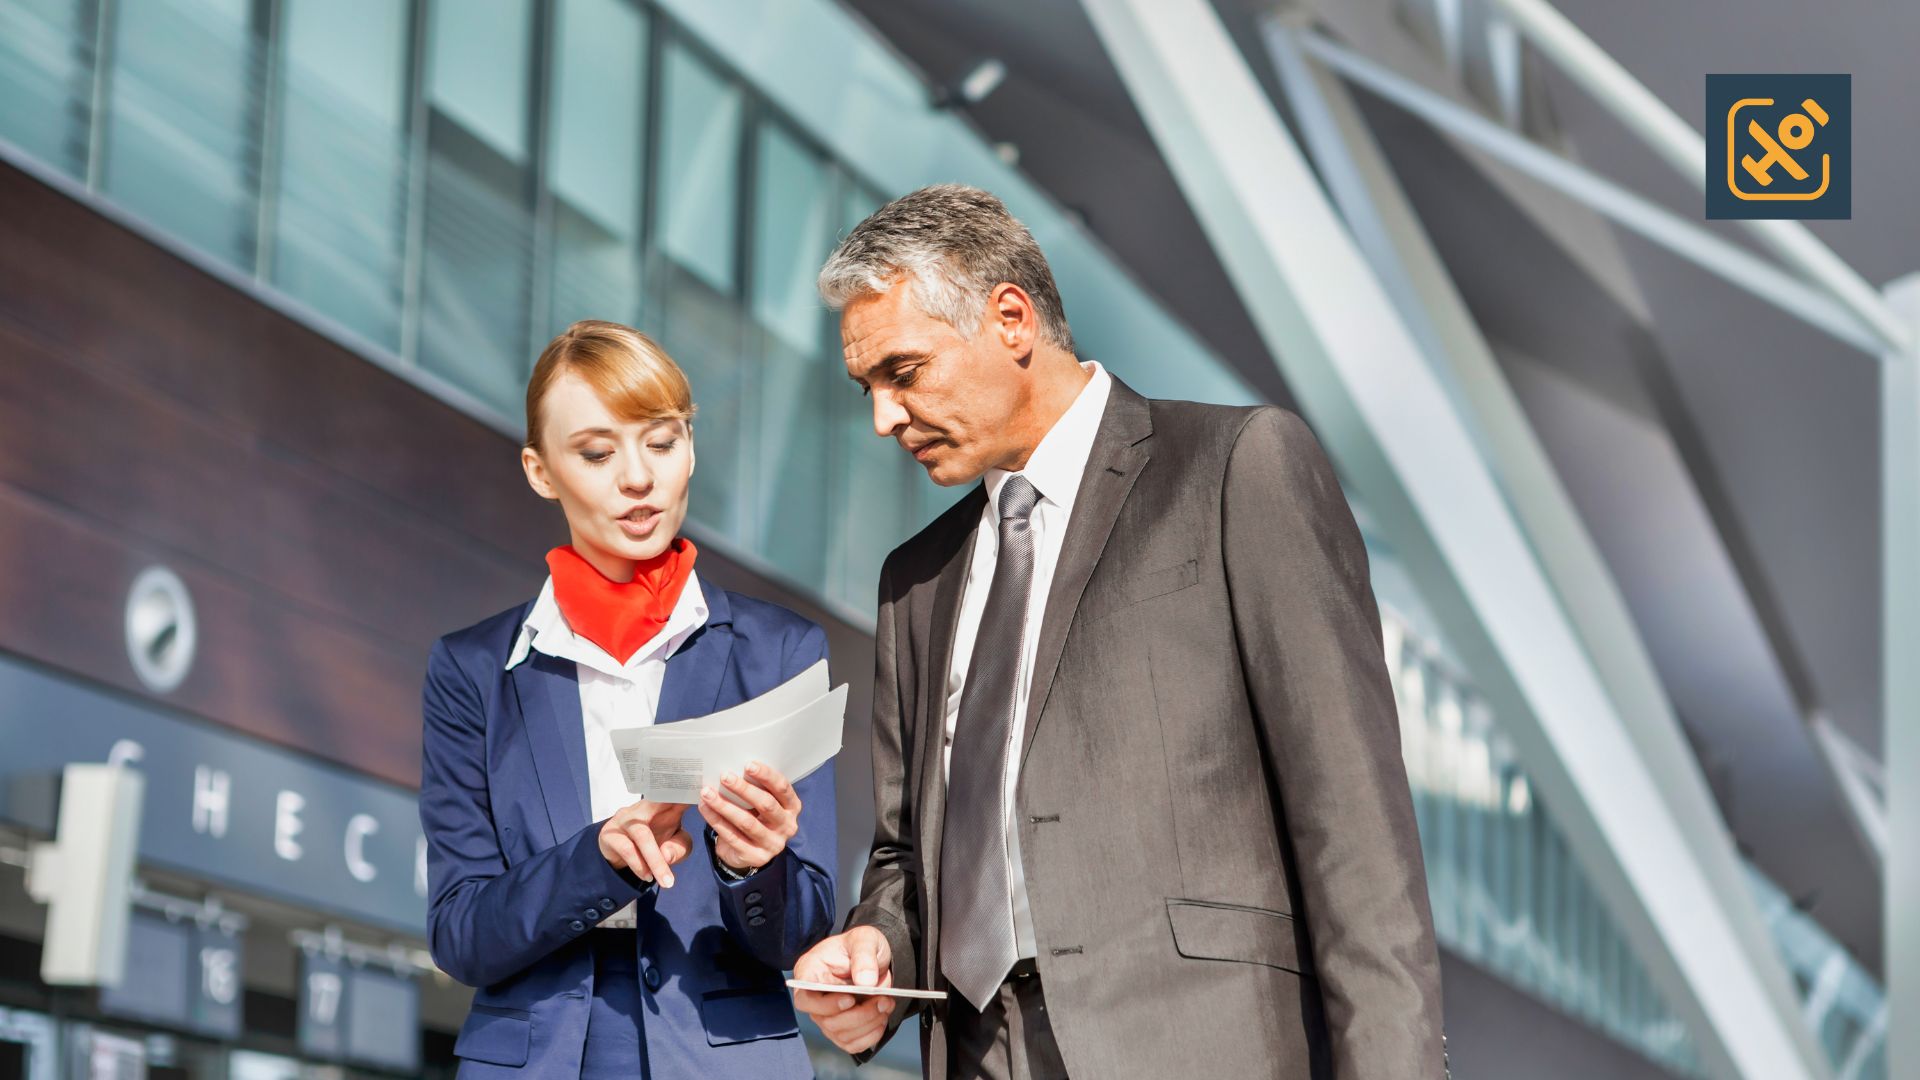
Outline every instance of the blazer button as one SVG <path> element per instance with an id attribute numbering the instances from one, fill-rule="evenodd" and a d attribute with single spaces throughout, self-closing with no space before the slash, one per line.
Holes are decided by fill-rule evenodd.
<path id="1" fill-rule="evenodd" d="M 616 906 L 614 901 L 610 898 L 601 898 L 598 902 L 599 908 L 604 912 L 610 912 L 614 910 Z"/>
<path id="2" fill-rule="evenodd" d="M 662 977 L 658 968 L 650 965 L 644 973 L 644 982 L 649 991 L 658 991 L 662 983 Z"/>
<path id="3" fill-rule="evenodd" d="M 764 915 L 764 908 L 757 906 L 750 906 L 745 913 L 751 918 L 756 918 Z"/>
<path id="4" fill-rule="evenodd" d="M 596 921 L 600 917 L 601 913 L 597 908 L 588 908 L 583 911 L 583 918 L 589 921 Z"/>
<path id="5" fill-rule="evenodd" d="M 755 927 L 763 925 L 766 921 L 765 916 L 754 916 L 749 919 L 749 925 Z"/>
<path id="6" fill-rule="evenodd" d="M 750 891 L 745 898 L 746 902 L 750 904 L 759 904 L 763 898 L 762 893 L 758 891 Z"/>
<path id="7" fill-rule="evenodd" d="M 575 932 L 580 932 L 586 930 L 586 925 L 580 920 L 576 919 L 569 922 L 569 928 Z"/>

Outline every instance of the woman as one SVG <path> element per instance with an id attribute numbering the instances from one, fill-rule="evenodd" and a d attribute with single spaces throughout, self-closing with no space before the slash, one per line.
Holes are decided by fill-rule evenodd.
<path id="1" fill-rule="evenodd" d="M 691 393 L 683 372 L 652 340 L 625 326 L 592 320 L 575 324 L 543 350 L 529 383 L 523 469 L 535 493 L 562 506 L 573 542 L 547 554 L 550 576 L 537 598 L 440 640 L 431 651 L 425 686 L 421 817 L 428 845 L 429 933 L 434 960 L 451 976 L 479 990 L 455 1046 L 461 1077 L 812 1077 L 781 975 L 833 922 L 835 824 L 831 765 L 794 784 L 759 762 L 723 781 L 751 811 L 708 789 L 697 807 L 632 800 L 607 734 L 611 728 L 677 721 L 733 705 L 771 689 L 825 657 L 821 628 L 781 607 L 718 588 L 694 575 L 695 546 L 680 536 L 694 464 Z"/>

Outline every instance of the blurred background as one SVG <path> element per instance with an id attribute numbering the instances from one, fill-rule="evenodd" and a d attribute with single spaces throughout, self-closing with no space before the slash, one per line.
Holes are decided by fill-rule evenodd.
<path id="1" fill-rule="evenodd" d="M 1920 785 L 1920 577 L 1920 394 L 1916 270 L 1920 6 L 1871 0 L 1302 0 L 0 0 L 0 1078 L 449 1076 L 468 992 L 435 970 L 425 948 L 417 692 L 435 638 L 533 596 L 565 524 L 520 478 L 521 394 L 537 349 L 575 318 L 619 319 L 654 333 L 691 374 L 701 417 L 691 525 L 704 573 L 821 621 L 854 699 L 839 774 L 843 898 L 855 892 L 872 821 L 865 724 L 879 560 L 954 499 L 872 428 L 812 279 L 837 237 L 886 200 L 931 182 L 964 181 L 999 194 L 1050 256 L 1081 351 L 1150 396 L 1295 407 L 1327 446 L 1367 536 L 1442 951 L 1453 1076 L 1499 1078 L 1920 1077 L 1883 986 L 1920 1006 L 1920 899 L 1909 786 Z M 1852 220 L 1752 223 L 1703 220 L 1705 74 L 1786 71 L 1852 75 Z M 124 975 L 107 987 L 50 982 L 55 937 L 113 923 L 99 897 L 124 919 Z M 110 835 L 93 886 L 35 854 L 66 825 L 106 815 Z M 113 762 L 138 775 L 92 800 L 69 766 Z M 918 1076 L 909 1036 L 858 1075 Z M 844 1056 L 816 1043 L 822 1077 L 854 1076 Z"/>

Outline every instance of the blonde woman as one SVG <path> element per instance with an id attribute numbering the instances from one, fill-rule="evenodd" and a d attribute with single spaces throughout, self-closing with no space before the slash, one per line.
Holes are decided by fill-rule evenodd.
<path id="1" fill-rule="evenodd" d="M 461 1077 L 812 1077 L 780 973 L 833 927 L 835 824 L 831 765 L 796 783 L 758 762 L 724 782 L 751 810 L 708 790 L 696 806 L 636 801 L 626 792 L 608 734 L 614 728 L 673 722 L 724 708 L 769 690 L 826 656 L 822 629 L 794 612 L 704 582 L 694 571 L 696 547 L 681 535 L 695 462 L 691 392 L 685 374 L 652 340 L 625 325 L 593 321 L 574 324 L 545 348 L 530 379 L 522 466 L 532 490 L 563 510 L 573 542 L 547 553 L 548 580 L 536 598 L 440 640 L 430 654 L 425 687 L 421 817 L 428 845 L 429 935 L 437 964 L 479 992 L 455 1046 Z"/>

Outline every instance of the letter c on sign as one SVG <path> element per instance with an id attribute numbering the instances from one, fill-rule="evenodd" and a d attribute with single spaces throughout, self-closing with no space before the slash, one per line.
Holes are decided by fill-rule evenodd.
<path id="1" fill-rule="evenodd" d="M 369 814 L 356 814 L 348 822 L 345 839 L 345 857 L 349 872 L 357 881 L 373 882 L 378 868 L 364 858 L 364 838 L 378 831 L 379 822 Z"/>

